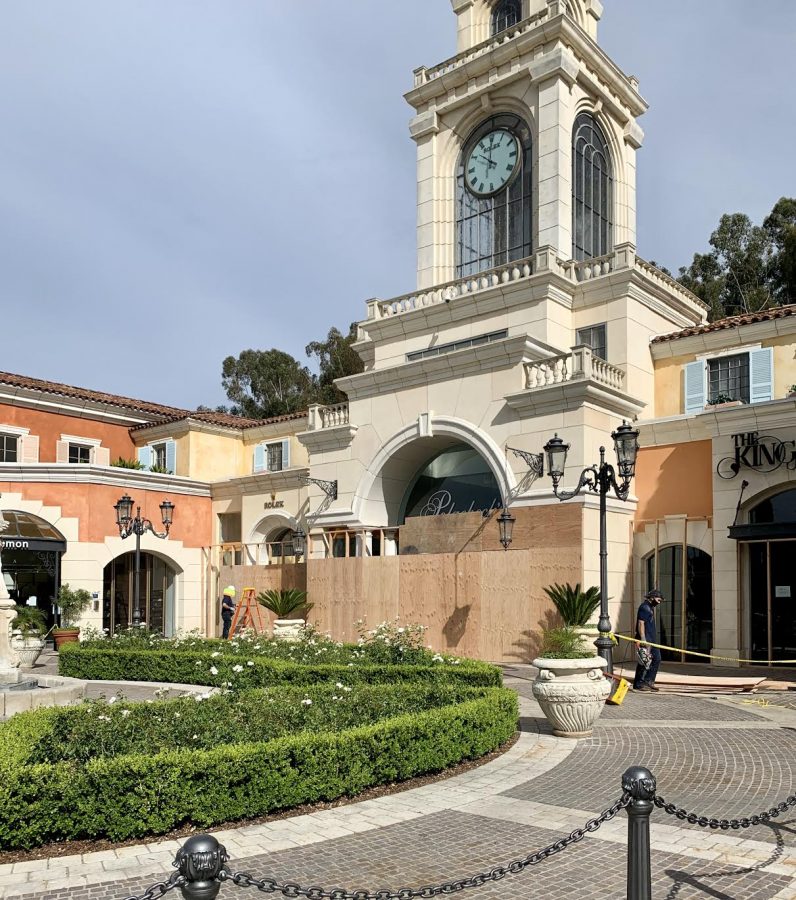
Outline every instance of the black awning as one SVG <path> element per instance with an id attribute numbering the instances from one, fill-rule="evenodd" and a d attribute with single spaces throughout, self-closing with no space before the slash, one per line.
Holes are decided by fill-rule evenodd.
<path id="1" fill-rule="evenodd" d="M 776 539 L 796 539 L 796 522 L 787 522 L 783 523 L 769 523 L 734 525 L 729 527 L 729 537 L 735 540 L 748 542 L 753 541 L 760 541 Z"/>

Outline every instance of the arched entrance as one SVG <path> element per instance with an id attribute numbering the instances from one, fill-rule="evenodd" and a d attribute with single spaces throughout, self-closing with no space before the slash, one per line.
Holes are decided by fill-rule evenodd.
<path id="1" fill-rule="evenodd" d="M 487 512 L 500 507 L 502 503 L 500 487 L 489 465 L 477 451 L 465 444 L 459 443 L 436 453 L 421 468 L 410 483 L 404 499 L 401 520 L 417 516 L 431 516 L 480 511 Z"/>
<path id="2" fill-rule="evenodd" d="M 66 549 L 66 541 L 63 535 L 47 521 L 35 515 L 17 510 L 3 510 L 3 517 L 9 526 L 0 536 L 0 550 L 5 585 L 12 600 L 19 605 L 36 605 L 45 615 L 49 626 L 55 624 L 55 602 L 60 583 L 61 558 Z"/>
<path id="3" fill-rule="evenodd" d="M 731 536 L 745 543 L 746 583 L 745 625 L 747 632 L 750 658 L 761 661 L 791 659 L 796 659 L 796 615 L 794 611 L 796 598 L 796 488 L 789 488 L 757 502 L 748 510 L 748 524 L 731 528 Z"/>
<path id="4" fill-rule="evenodd" d="M 140 603 L 141 623 L 151 630 L 170 636 L 175 633 L 175 598 L 176 570 L 165 560 L 154 554 L 142 551 L 140 555 Z M 103 627 L 111 633 L 128 628 L 133 624 L 135 569 L 135 552 L 130 552 L 118 557 L 105 566 L 103 577 Z"/>
<path id="5" fill-rule="evenodd" d="M 684 548 L 681 544 L 661 548 L 646 558 L 646 589 L 658 588 L 665 595 L 657 614 L 660 630 L 660 643 L 706 654 L 711 652 L 713 640 L 713 593 L 712 560 L 709 554 L 694 546 L 686 546 L 684 567 Z M 709 660 L 671 651 L 662 651 L 663 660 L 695 662 L 709 662 Z"/>
<path id="6" fill-rule="evenodd" d="M 278 564 L 295 561 L 295 552 L 293 542 L 295 530 L 299 525 L 296 520 L 286 515 L 274 514 L 264 518 L 252 529 L 247 549 L 251 564 L 260 565 Z"/>

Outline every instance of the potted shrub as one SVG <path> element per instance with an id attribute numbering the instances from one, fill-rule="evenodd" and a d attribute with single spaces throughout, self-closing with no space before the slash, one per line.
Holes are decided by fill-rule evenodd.
<path id="1" fill-rule="evenodd" d="M 593 586 L 582 592 L 580 583 L 576 584 L 574 588 L 568 583 L 564 585 L 554 584 L 543 589 L 554 604 L 565 626 L 573 627 L 580 636 L 583 650 L 594 652 L 592 648 L 599 632 L 596 626 L 588 624 L 594 613 L 600 604 L 600 589 Z"/>
<path id="2" fill-rule="evenodd" d="M 63 583 L 59 591 L 57 601 L 61 616 L 61 625 L 53 630 L 56 650 L 64 643 L 73 642 L 79 639 L 80 628 L 75 623 L 91 604 L 92 596 L 90 592 L 84 589 L 71 589 L 68 583 Z"/>
<path id="3" fill-rule="evenodd" d="M 44 648 L 47 625 L 43 612 L 36 607 L 24 606 L 17 606 L 15 618 L 11 622 L 11 649 L 17 653 L 22 667 L 32 667 Z"/>
<path id="4" fill-rule="evenodd" d="M 307 592 L 293 588 L 289 589 L 263 591 L 257 597 L 257 602 L 277 616 L 272 630 L 275 638 L 285 640 L 295 640 L 299 638 L 312 604 L 306 601 Z"/>
<path id="5" fill-rule="evenodd" d="M 608 663 L 592 651 L 583 649 L 581 637 L 573 628 L 567 626 L 544 631 L 540 657 L 532 661 L 539 671 L 532 687 L 533 695 L 553 728 L 553 734 L 560 737 L 576 738 L 591 736 L 594 723 L 599 716 L 610 693 L 610 683 L 602 674 Z"/>

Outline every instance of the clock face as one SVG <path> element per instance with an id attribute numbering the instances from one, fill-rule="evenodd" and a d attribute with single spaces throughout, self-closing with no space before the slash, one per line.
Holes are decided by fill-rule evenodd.
<path id="1" fill-rule="evenodd" d="M 489 197 L 503 189 L 513 179 L 519 168 L 519 146 L 516 137 L 510 132 L 504 129 L 497 129 L 483 136 L 471 150 L 467 159 L 465 173 L 465 180 L 469 190 L 477 197 Z"/>

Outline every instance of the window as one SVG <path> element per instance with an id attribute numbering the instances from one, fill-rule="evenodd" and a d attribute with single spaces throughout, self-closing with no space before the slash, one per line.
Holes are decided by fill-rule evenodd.
<path id="1" fill-rule="evenodd" d="M 495 35 L 518 23 L 522 18 L 522 0 L 499 0 L 495 7 L 492 17 L 492 34 Z"/>
<path id="2" fill-rule="evenodd" d="M 166 443 L 152 445 L 152 468 L 161 469 L 166 469 Z"/>
<path id="3" fill-rule="evenodd" d="M 604 256 L 612 249 L 612 185 L 611 162 L 607 143 L 600 127 L 591 114 L 583 113 L 576 118 L 573 135 L 573 256 L 578 261 Z"/>
<path id="4" fill-rule="evenodd" d="M 456 186 L 456 278 L 463 278 L 529 256 L 532 251 L 532 145 L 530 128 L 516 115 L 501 114 L 484 121 L 472 134 L 466 143 L 460 158 Z M 484 136 L 497 129 L 509 130 L 518 138 L 521 150 L 521 158 L 517 174 L 502 190 L 490 197 L 480 198 L 471 193 L 465 183 L 465 162 L 472 147 Z"/>
<path id="5" fill-rule="evenodd" d="M 19 440 L 18 436 L 0 433 L 0 462 L 10 463 L 14 463 L 18 462 L 18 444 Z"/>
<path id="6" fill-rule="evenodd" d="M 280 472 L 290 467 L 290 439 L 283 439 L 278 441 L 262 443 L 255 446 L 254 451 L 254 472 Z"/>
<path id="7" fill-rule="evenodd" d="M 577 330 L 577 344 L 589 346 L 592 350 L 593 354 L 603 360 L 607 360 L 607 349 L 606 324 L 602 324 Z"/>
<path id="8" fill-rule="evenodd" d="M 741 400 L 747 404 L 750 400 L 749 354 L 744 353 L 736 355 L 717 358 L 708 361 L 708 403 L 715 403 L 723 400 Z"/>
<path id="9" fill-rule="evenodd" d="M 769 347 L 751 349 L 744 353 L 730 353 L 708 359 L 698 359 L 684 366 L 684 410 L 686 414 L 702 412 L 707 404 L 715 404 L 728 398 L 753 404 L 772 400 L 774 388 L 773 349 Z"/>
<path id="10" fill-rule="evenodd" d="M 176 441 L 172 439 L 167 439 L 138 448 L 137 457 L 140 464 L 144 469 L 161 473 L 176 474 Z"/>
<path id="11" fill-rule="evenodd" d="M 68 463 L 87 464 L 91 463 L 92 448 L 89 446 L 74 444 L 70 443 L 68 449 Z"/>
<path id="12" fill-rule="evenodd" d="M 406 354 L 407 361 L 414 361 L 437 356 L 476 346 L 478 346 L 496 341 L 505 339 L 508 335 L 508 330 L 497 331 L 492 333 L 445 344 L 419 351 Z"/>

